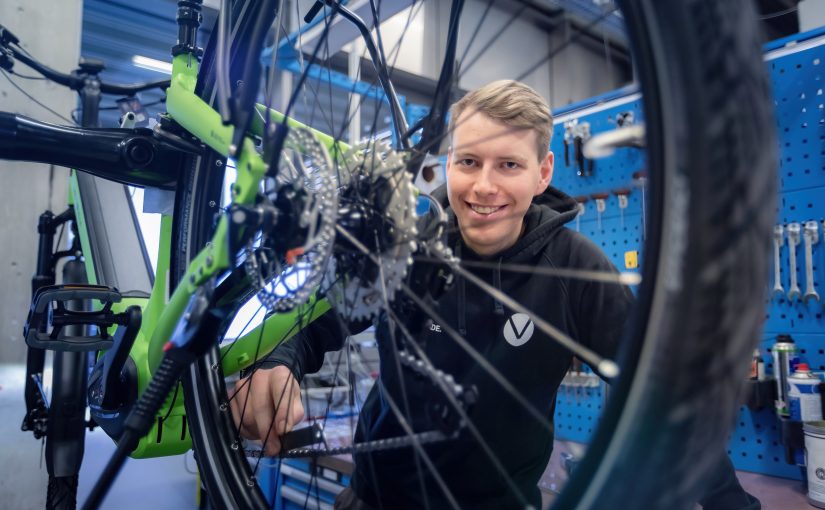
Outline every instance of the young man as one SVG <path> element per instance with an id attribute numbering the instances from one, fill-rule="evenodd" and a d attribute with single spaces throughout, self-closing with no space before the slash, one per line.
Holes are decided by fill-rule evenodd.
<path id="1" fill-rule="evenodd" d="M 512 81 L 497 81 L 467 94 L 452 107 L 450 130 L 452 134 L 446 171 L 447 185 L 433 194 L 446 208 L 449 221 L 446 243 L 474 274 L 504 292 L 573 339 L 612 360 L 633 297 L 622 285 L 512 271 L 510 265 L 616 271 L 601 251 L 590 240 L 563 226 L 576 216 L 576 201 L 549 186 L 553 171 L 553 154 L 548 151 L 553 121 L 547 103 L 528 86 Z M 556 392 L 572 361 L 572 353 L 534 326 L 532 322 L 459 276 L 444 294 L 416 340 L 433 364 L 451 374 L 462 387 L 475 387 L 479 396 L 468 415 L 481 440 L 465 429 L 457 440 L 423 447 L 438 476 L 433 475 L 412 447 L 357 455 L 351 488 L 341 494 L 335 507 L 348 509 L 451 508 L 450 497 L 463 509 L 541 508 L 537 483 L 548 462 L 553 446 L 552 424 Z M 268 432 L 274 417 L 277 431 L 289 430 L 303 415 L 297 380 L 320 367 L 325 351 L 341 347 L 341 321 L 323 317 L 299 337 L 278 348 L 271 359 L 283 365 L 254 373 L 252 384 L 239 384 L 233 407 L 238 417 L 248 390 L 254 412 L 243 413 L 242 434 L 254 438 L 268 438 L 266 449 L 272 455 L 280 449 L 278 438 Z M 435 429 L 431 416 L 432 386 L 428 381 L 395 368 L 388 321 L 380 319 L 376 332 L 381 358 L 381 378 L 367 398 L 360 415 L 355 441 L 405 436 L 405 428 L 391 408 L 409 405 L 408 424 L 417 432 Z M 545 418 L 539 421 L 444 331 L 448 328 L 458 332 Z M 750 502 L 735 480 L 728 477 L 716 496 L 735 497 L 717 508 L 745 508 Z M 729 463 L 722 467 L 721 476 L 733 475 Z"/>

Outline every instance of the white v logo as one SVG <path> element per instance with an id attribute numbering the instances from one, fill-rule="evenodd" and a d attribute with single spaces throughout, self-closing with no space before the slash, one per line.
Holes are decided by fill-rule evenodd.
<path id="1" fill-rule="evenodd" d="M 509 318 L 505 323 L 503 333 L 506 341 L 511 345 L 515 347 L 521 346 L 531 339 L 534 329 L 534 324 L 528 315 L 521 313 L 516 313 Z"/>

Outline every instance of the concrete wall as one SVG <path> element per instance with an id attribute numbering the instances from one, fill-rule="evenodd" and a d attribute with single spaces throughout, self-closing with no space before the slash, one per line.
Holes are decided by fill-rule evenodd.
<path id="1" fill-rule="evenodd" d="M 802 32 L 825 26 L 825 3 L 821 0 L 804 0 L 799 3 L 798 17 L 799 15 L 800 29 Z"/>
<path id="2" fill-rule="evenodd" d="M 66 208 L 67 184 L 67 169 L 25 163 L 0 161 L 0 283 L 0 362 L 25 362 L 25 344 L 22 339 L 22 329 L 29 306 L 31 279 L 35 269 L 37 240 L 36 226 L 38 216 L 47 208 L 59 213 Z M 82 0 L 1 0 L 0 5 L 0 22 L 19 38 L 23 47 L 46 65 L 62 71 L 68 71 L 76 67 L 79 56 L 82 8 Z M 76 104 L 75 93 L 48 82 L 11 78 L 29 94 L 65 117 L 69 117 Z M 34 103 L 11 85 L 5 77 L 0 76 L 0 111 L 10 111 L 45 121 L 66 124 L 63 120 Z M 29 75 L 35 74 L 23 65 L 15 65 L 15 71 Z"/>

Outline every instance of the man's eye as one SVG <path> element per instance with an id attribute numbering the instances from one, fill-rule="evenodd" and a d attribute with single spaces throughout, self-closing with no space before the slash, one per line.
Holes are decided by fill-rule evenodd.
<path id="1" fill-rule="evenodd" d="M 511 169 L 516 169 L 520 167 L 520 165 L 516 162 L 512 161 L 508 161 L 503 164 L 504 168 Z"/>
<path id="2" fill-rule="evenodd" d="M 460 162 L 459 163 L 464 166 L 473 166 L 475 163 L 476 162 L 472 159 L 467 158 L 460 160 Z"/>

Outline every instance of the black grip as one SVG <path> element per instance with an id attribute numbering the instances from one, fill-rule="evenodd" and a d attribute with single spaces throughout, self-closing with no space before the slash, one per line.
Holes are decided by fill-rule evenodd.
<path id="1" fill-rule="evenodd" d="M 577 172 L 579 176 L 585 176 L 585 165 L 583 151 L 583 140 L 581 136 L 576 136 L 574 140 L 575 156 L 576 163 L 577 167 Z"/>
<path id="2" fill-rule="evenodd" d="M 4 43 L 19 44 L 19 38 L 14 35 L 10 30 L 4 26 L 0 24 L 0 40 Z"/>
<path id="3" fill-rule="evenodd" d="M 100 83 L 101 92 L 109 94 L 114 94 L 130 96 L 142 91 L 156 88 L 165 90 L 170 87 L 172 81 L 167 79 L 151 82 L 128 84 L 115 84 L 103 82 Z"/>
<path id="4" fill-rule="evenodd" d="M 194 360 L 194 356 L 182 349 L 173 349 L 167 352 L 148 386 L 125 421 L 125 427 L 135 432 L 138 438 L 145 436 L 155 422 L 155 418 L 163 404 L 185 369 Z"/>
<path id="5" fill-rule="evenodd" d="M 320 1 L 316 1 L 310 8 L 306 15 L 304 17 L 304 23 L 311 23 L 323 6 L 324 2 Z"/>

